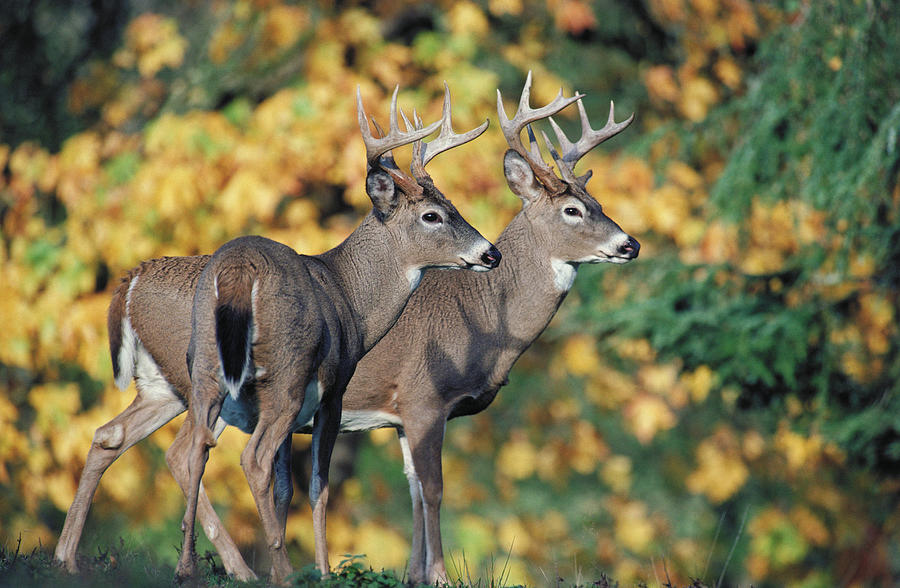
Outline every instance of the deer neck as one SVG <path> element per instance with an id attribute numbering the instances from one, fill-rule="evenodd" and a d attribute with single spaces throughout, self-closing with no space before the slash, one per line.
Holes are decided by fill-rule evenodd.
<path id="1" fill-rule="evenodd" d="M 371 212 L 356 229 L 341 244 L 317 257 L 329 267 L 348 305 L 365 352 L 371 349 L 395 323 L 413 291 L 418 284 L 421 270 L 404 267 L 401 262 L 403 257 L 400 245 Z"/>
<path id="2" fill-rule="evenodd" d="M 491 295 L 504 302 L 498 309 L 506 315 L 498 318 L 514 330 L 514 339 L 526 347 L 537 338 L 546 327 L 565 298 L 574 278 L 576 267 L 556 262 L 541 252 L 547 251 L 547 244 L 541 242 L 539 235 L 525 213 L 519 213 L 510 223 L 496 241 L 497 247 L 503 252 L 504 258 L 500 266 L 488 275 L 491 283 Z"/>

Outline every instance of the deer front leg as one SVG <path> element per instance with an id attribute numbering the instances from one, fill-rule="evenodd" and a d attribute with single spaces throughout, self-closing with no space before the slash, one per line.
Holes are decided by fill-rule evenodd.
<path id="1" fill-rule="evenodd" d="M 415 474 L 420 484 L 424 524 L 425 562 L 424 582 L 431 584 L 442 584 L 449 583 L 443 556 L 440 522 L 440 511 L 443 487 L 441 453 L 446 419 L 441 416 L 426 422 L 421 422 L 407 427 L 405 432 L 408 440 L 408 451 L 412 459 Z M 422 578 L 413 578 L 411 570 L 411 581 L 422 581 Z"/>
<path id="2" fill-rule="evenodd" d="M 330 570 L 326 534 L 326 515 L 329 492 L 328 480 L 331 457 L 339 430 L 341 415 L 341 400 L 343 389 L 338 393 L 326 395 L 327 400 L 322 403 L 316 416 L 315 420 L 311 450 L 313 467 L 310 481 L 309 498 L 313 513 L 313 521 L 316 557 L 316 563 L 322 574 L 328 574 Z"/>
<path id="3" fill-rule="evenodd" d="M 96 430 L 73 502 L 68 511 L 54 556 L 71 573 L 78 573 L 75 556 L 94 494 L 105 471 L 116 459 L 131 447 L 151 434 L 183 411 L 185 407 L 175 394 L 154 394 L 145 396 L 139 393 L 132 403 L 120 414 Z"/>
<path id="4" fill-rule="evenodd" d="M 407 437 L 402 429 L 397 430 L 404 462 L 404 472 L 408 480 L 412 506 L 412 541 L 409 566 L 409 578 L 412 583 L 420 583 L 426 580 L 425 568 L 426 564 L 424 508 L 423 503 L 422 486 L 415 469 Z"/>
<path id="5" fill-rule="evenodd" d="M 257 578 L 256 574 L 246 564 L 238 548 L 217 515 L 201 481 L 198 499 L 198 515 L 204 532 L 215 547 L 222 559 L 223 565 L 227 573 L 242 581 L 249 581 Z M 186 497 L 189 491 L 190 479 L 187 461 L 187 452 L 182 448 L 187 448 L 191 437 L 192 419 L 187 418 L 178 432 L 172 445 L 166 454 L 166 460 L 170 470 Z M 217 441 L 227 424 L 220 418 L 216 422 L 213 434 Z"/>

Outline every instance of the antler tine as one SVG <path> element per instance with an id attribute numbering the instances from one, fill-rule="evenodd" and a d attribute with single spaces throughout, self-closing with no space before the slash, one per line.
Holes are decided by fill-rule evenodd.
<path id="1" fill-rule="evenodd" d="M 391 104 L 389 132 L 385 134 L 375 122 L 376 127 L 382 136 L 376 139 L 372 134 L 367 121 L 367 116 L 362 104 L 361 93 L 358 85 L 357 92 L 357 101 L 358 119 L 360 128 L 366 148 L 367 165 L 371 168 L 382 164 L 384 154 L 397 147 L 421 140 L 437 130 L 442 121 L 438 121 L 426 127 L 404 133 L 400 131 L 398 124 L 397 107 L 397 98 L 399 86 L 395 88 L 392 98 Z"/>
<path id="2" fill-rule="evenodd" d="M 489 127 L 489 119 L 476 128 L 465 133 L 457 134 L 452 130 L 451 98 L 448 84 L 444 82 L 445 90 L 442 111 L 441 130 L 437 138 L 423 145 L 422 154 L 422 166 L 427 165 L 430 160 L 440 153 L 468 142 L 480 136 Z"/>
<path id="3" fill-rule="evenodd" d="M 550 122 L 559 143 L 562 156 L 557 162 L 562 173 L 574 178 L 574 166 L 584 155 L 598 145 L 619 133 L 629 126 L 634 119 L 634 113 L 627 119 L 619 123 L 615 122 L 613 101 L 610 102 L 610 110 L 608 120 L 604 127 L 598 130 L 592 129 L 582 101 L 578 99 L 578 107 L 581 120 L 582 132 L 581 136 L 577 143 L 570 142 L 560 127 L 551 118 Z M 564 167 L 568 169 L 568 173 L 562 171 Z"/>
<path id="4" fill-rule="evenodd" d="M 521 155 L 528 161 L 538 178 L 549 188 L 556 190 L 563 188 L 560 180 L 553 172 L 551 167 L 540 156 L 534 136 L 530 131 L 531 150 L 526 150 L 522 142 L 520 134 L 523 128 L 538 120 L 550 117 L 574 102 L 580 100 L 584 95 L 576 93 L 573 97 L 564 98 L 562 87 L 553 101 L 543 107 L 535 109 L 530 107 L 530 91 L 532 83 L 532 73 L 529 71 L 519 102 L 517 112 L 511 120 L 507 117 L 499 88 L 497 94 L 498 116 L 502 130 L 510 147 Z"/>

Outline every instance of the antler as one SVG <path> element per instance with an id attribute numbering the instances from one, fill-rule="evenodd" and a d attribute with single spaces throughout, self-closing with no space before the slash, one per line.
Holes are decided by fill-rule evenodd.
<path id="1" fill-rule="evenodd" d="M 531 122 L 550 117 L 584 96 L 577 93 L 573 97 L 564 98 L 562 87 L 555 99 L 549 104 L 540 108 L 534 109 L 529 106 L 532 75 L 529 71 L 520 99 L 517 111 L 513 119 L 508 119 L 503 104 L 500 90 L 497 91 L 497 105 L 500 124 L 509 146 L 528 161 L 539 180 L 548 188 L 556 192 L 562 191 L 566 186 L 543 159 L 540 153 L 539 147 L 530 126 Z M 526 150 L 521 139 L 520 132 L 528 125 L 530 150 Z"/>
<path id="2" fill-rule="evenodd" d="M 389 131 L 386 135 L 377 124 L 373 121 L 381 137 L 376 139 L 372 134 L 367 121 L 367 116 L 363 108 L 359 85 L 357 91 L 357 105 L 359 125 L 366 148 L 367 164 L 371 169 L 376 166 L 391 167 L 396 168 L 396 165 L 390 165 L 393 161 L 392 157 L 387 161 L 382 156 L 397 147 L 418 141 L 433 133 L 440 126 L 441 120 L 423 128 L 410 131 L 408 126 L 406 133 L 401 132 L 398 125 L 397 106 L 397 99 L 399 86 L 395 87 L 392 97 L 391 103 L 389 125 Z"/>
<path id="3" fill-rule="evenodd" d="M 582 102 L 579 98 L 577 102 L 581 119 L 582 133 L 581 138 L 573 144 L 550 116 L 549 120 L 559 143 L 562 156 L 560 157 L 543 131 L 542 132 L 545 143 L 549 146 L 552 155 L 558 166 L 563 180 L 569 183 L 578 183 L 584 186 L 591 175 L 590 171 L 580 177 L 576 177 L 574 173 L 575 164 L 588 152 L 601 143 L 621 132 L 630 125 L 634 118 L 634 113 L 627 119 L 619 123 L 614 122 L 614 103 L 610 101 L 610 110 L 607 123 L 602 129 L 596 130 L 592 129 Z"/>
<path id="4" fill-rule="evenodd" d="M 423 141 L 416 141 L 413 146 L 413 156 L 411 166 L 411 170 L 414 176 L 421 179 L 430 177 L 424 168 L 430 160 L 440 153 L 468 142 L 478 137 L 488 128 L 489 119 L 477 128 L 462 134 L 455 134 L 452 128 L 451 113 L 451 102 L 449 86 L 444 82 L 445 91 L 442 110 L 441 131 L 437 138 L 427 143 Z M 414 110 L 414 125 L 416 129 L 422 129 L 422 121 Z M 410 123 L 400 111 L 408 130 L 410 129 Z"/>

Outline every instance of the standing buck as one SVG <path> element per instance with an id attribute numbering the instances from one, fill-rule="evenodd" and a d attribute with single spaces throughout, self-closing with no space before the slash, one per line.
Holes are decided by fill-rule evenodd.
<path id="1" fill-rule="evenodd" d="M 398 130 L 397 89 L 392 98 L 389 132 L 373 138 L 358 94 L 358 117 L 367 152 L 367 190 L 374 209 L 342 244 L 322 254 L 308 257 L 262 237 L 243 237 L 225 244 L 212 257 L 170 258 L 148 262 L 130 272 L 114 294 L 109 313 L 110 342 L 117 384 L 124 388 L 133 375 L 138 384 L 138 396 L 126 410 L 96 432 L 74 502 L 70 508 L 54 557 L 75 572 L 75 553 L 94 491 L 104 471 L 120 454 L 190 406 L 190 412 L 167 455 L 167 462 L 189 501 L 183 525 L 186 540 L 176 572 L 181 577 L 195 574 L 193 531 L 200 482 L 208 451 L 226 424 L 218 418 L 225 393 L 229 397 L 224 417 L 253 434 L 240 459 L 261 516 L 271 554 L 273 582 L 283 582 L 291 570 L 284 546 L 284 505 L 274 506 L 270 490 L 276 449 L 289 454 L 291 430 L 314 419 L 314 473 L 309 490 L 314 513 L 317 564 L 324 573 L 328 568 L 325 528 L 329 460 L 340 421 L 341 397 L 358 359 L 391 328 L 428 267 L 464 268 L 486 271 L 499 265 L 500 252 L 467 223 L 434 185 L 424 167 L 435 155 L 480 136 L 487 124 L 459 136 L 451 130 L 449 89 L 445 89 L 442 119 L 424 128 L 417 116 L 414 129 L 402 113 L 408 132 Z M 204 527 L 233 573 L 244 579 L 253 577 L 203 494 L 198 501 Z M 413 142 L 412 177 L 400 172 L 393 159 L 391 149 Z M 421 141 L 440 127 L 441 133 L 431 144 Z"/>
<path id="2" fill-rule="evenodd" d="M 603 213 L 601 206 L 585 189 L 591 173 L 575 176 L 575 163 L 594 147 L 625 129 L 634 117 L 615 124 L 612 103 L 607 124 L 600 131 L 592 130 L 579 95 L 564 99 L 562 92 L 548 105 L 534 110 L 529 105 L 531 76 L 529 72 L 514 119 L 508 120 L 498 90 L 498 118 L 510 148 L 504 156 L 504 171 L 509 186 L 524 205 L 495 242 L 504 254 L 504 265 L 489 274 L 459 276 L 459 280 L 440 273 L 427 274 L 394 327 L 359 363 L 344 396 L 342 431 L 363 428 L 397 427 L 413 504 L 413 536 L 409 575 L 412 582 L 447 582 L 442 550 L 439 514 L 443 490 L 441 456 L 446 420 L 477 413 L 487 408 L 503 385 L 513 364 L 547 326 L 572 285 L 579 263 L 625 263 L 638 256 L 639 244 Z M 519 133 L 534 121 L 550 117 L 577 100 L 583 135 L 573 144 L 550 118 L 561 152 L 543 135 L 560 171 L 559 178 L 544 161 L 529 127 L 530 150 L 525 149 Z"/>
<path id="3" fill-rule="evenodd" d="M 450 276 L 440 272 L 427 273 L 394 327 L 359 363 L 344 396 L 341 428 L 343 432 L 398 427 L 413 504 L 414 533 L 410 568 L 410 580 L 432 582 L 446 577 L 438 522 L 442 489 L 441 452 L 446 419 L 484 411 L 497 394 L 514 362 L 544 330 L 568 292 L 580 263 L 626 263 L 637 256 L 640 245 L 603 214 L 600 206 L 584 189 L 589 175 L 574 177 L 574 164 L 587 151 L 625 128 L 631 121 L 615 124 L 612 115 L 602 131 L 591 131 L 581 104 L 583 136 L 574 146 L 559 131 L 558 136 L 564 153 L 560 180 L 544 162 L 532 141 L 532 153 L 525 150 L 519 135 L 527 124 L 552 116 L 579 98 L 558 97 L 550 104 L 534 111 L 528 106 L 532 74 L 528 75 L 516 117 L 508 122 L 498 94 L 499 117 L 510 147 L 504 159 L 504 171 L 511 189 L 523 200 L 523 208 L 496 241 L 506 253 L 503 265 L 491 273 Z M 121 317 L 125 316 L 125 294 L 133 278 L 137 278 L 130 300 L 131 325 L 139 338 L 124 342 L 138 349 L 132 354 L 139 391 L 157 385 L 156 404 L 125 425 L 136 427 L 129 447 L 184 410 L 180 397 L 187 396 L 191 383 L 183 360 L 187 347 L 190 307 L 196 281 L 209 257 L 155 259 L 134 270 L 116 293 L 110 311 L 110 340 L 120 342 Z M 204 529 L 222 557 L 225 569 L 241 578 L 253 577 L 201 489 L 199 514 Z M 283 528 L 292 491 L 287 450 L 279 451 L 274 492 Z M 183 456 L 169 451 L 167 458 L 175 477 L 184 476 Z M 57 559 L 73 558 L 81 526 L 69 536 L 69 550 L 57 550 Z M 112 350 L 120 387 L 127 386 L 130 375 L 115 361 L 120 349 L 113 344 Z M 80 498 L 84 514 L 102 470 L 98 464 L 86 498 Z M 72 518 L 91 465 L 90 454 L 78 495 L 68 518 Z M 92 453 L 101 451 L 98 444 L 113 422 L 98 430 Z"/>

